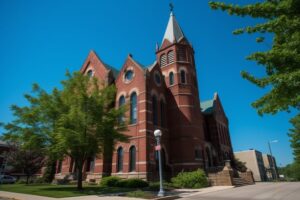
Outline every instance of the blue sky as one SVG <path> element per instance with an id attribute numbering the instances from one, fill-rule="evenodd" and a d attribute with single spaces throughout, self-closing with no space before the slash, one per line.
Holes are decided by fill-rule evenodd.
<path id="1" fill-rule="evenodd" d="M 79 70 L 90 50 L 95 50 L 102 60 L 117 68 L 121 67 L 129 53 L 133 54 L 134 58 L 147 66 L 155 60 L 155 42 L 161 42 L 169 17 L 169 1 L 155 0 L 130 0 L 126 1 L 98 0 L 86 0 L 82 1 L 68 0 L 51 0 L 45 1 L 35 0 L 1 0 L 0 5 L 0 90 L 0 121 L 7 122 L 13 119 L 9 108 L 11 104 L 25 105 L 23 94 L 30 91 L 32 83 L 39 83 L 42 88 L 49 90 L 56 86 L 63 80 L 67 68 L 71 71 Z M 291 126 L 288 121 L 292 114 L 280 113 L 274 116 L 266 115 L 260 118 L 250 104 L 266 92 L 241 78 L 240 73 L 244 69 L 258 76 L 264 76 L 264 68 L 244 58 L 252 52 L 267 50 L 270 46 L 272 38 L 268 35 L 266 43 L 258 44 L 254 41 L 257 35 L 249 35 L 233 36 L 232 31 L 237 28 L 261 22 L 247 17 L 241 18 L 228 15 L 220 11 L 214 11 L 209 8 L 208 1 L 173 0 L 175 15 L 188 40 L 193 44 L 195 55 L 201 101 L 211 99 L 214 92 L 218 92 L 230 122 L 230 129 L 234 150 L 238 151 L 253 148 L 268 153 L 267 141 L 277 139 L 278 143 L 272 144 L 273 153 L 276 157 L 278 165 L 284 165 L 290 163 L 293 159 L 287 135 L 288 130 Z M 247 4 L 257 2 L 253 0 L 227 0 L 226 2 Z"/>

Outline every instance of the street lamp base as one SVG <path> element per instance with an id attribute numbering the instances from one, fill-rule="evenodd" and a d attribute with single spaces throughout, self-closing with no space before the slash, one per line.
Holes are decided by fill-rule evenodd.
<path id="1" fill-rule="evenodd" d="M 160 197 L 166 196 L 165 195 L 165 194 L 164 190 L 160 189 L 157 196 Z"/>

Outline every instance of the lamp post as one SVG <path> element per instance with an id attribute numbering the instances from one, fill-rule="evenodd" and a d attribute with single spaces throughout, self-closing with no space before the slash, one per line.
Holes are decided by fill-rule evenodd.
<path id="1" fill-rule="evenodd" d="M 157 129 L 154 131 L 154 135 L 156 139 L 157 144 L 155 148 L 156 151 L 158 151 L 159 167 L 160 184 L 160 189 L 158 193 L 159 198 L 160 197 L 164 196 L 165 193 L 163 189 L 162 178 L 162 171 L 161 154 L 161 148 L 160 139 L 162 135 L 162 134 L 161 130 Z"/>
<path id="2" fill-rule="evenodd" d="M 275 180 L 277 180 L 277 173 L 276 172 L 274 159 L 271 148 L 271 143 L 276 143 L 279 141 L 277 140 L 271 140 L 273 141 L 268 141 L 268 145 L 271 157 L 272 161 L 272 167 L 273 165 L 272 169 L 273 168 L 272 172 L 273 171 L 275 176 Z"/>

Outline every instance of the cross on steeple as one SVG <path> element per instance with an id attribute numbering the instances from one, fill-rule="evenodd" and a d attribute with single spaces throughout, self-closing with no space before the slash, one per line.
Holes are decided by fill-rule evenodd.
<path id="1" fill-rule="evenodd" d="M 174 6 L 171 2 L 169 5 L 171 13 L 172 11 L 173 13 Z"/>

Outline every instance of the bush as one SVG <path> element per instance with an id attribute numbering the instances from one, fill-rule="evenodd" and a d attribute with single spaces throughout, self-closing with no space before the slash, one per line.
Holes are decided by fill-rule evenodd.
<path id="1" fill-rule="evenodd" d="M 22 179 L 20 179 L 15 182 L 18 184 L 26 184 L 26 180 Z"/>
<path id="2" fill-rule="evenodd" d="M 148 182 L 145 181 L 141 179 L 135 178 L 131 178 L 133 179 L 125 179 L 120 181 L 118 185 L 120 187 L 135 188 L 142 188 L 147 187 L 149 186 Z"/>
<path id="3" fill-rule="evenodd" d="M 118 187 L 120 182 L 121 182 L 122 179 L 119 177 L 114 176 L 110 176 L 108 177 L 104 177 L 101 179 L 100 186 L 105 187 Z"/>
<path id="4" fill-rule="evenodd" d="M 175 177 L 171 179 L 171 181 L 175 187 L 184 188 L 199 188 L 206 187 L 208 186 L 208 182 L 205 174 L 203 170 L 199 169 L 198 170 L 191 172 L 181 172 Z"/>

